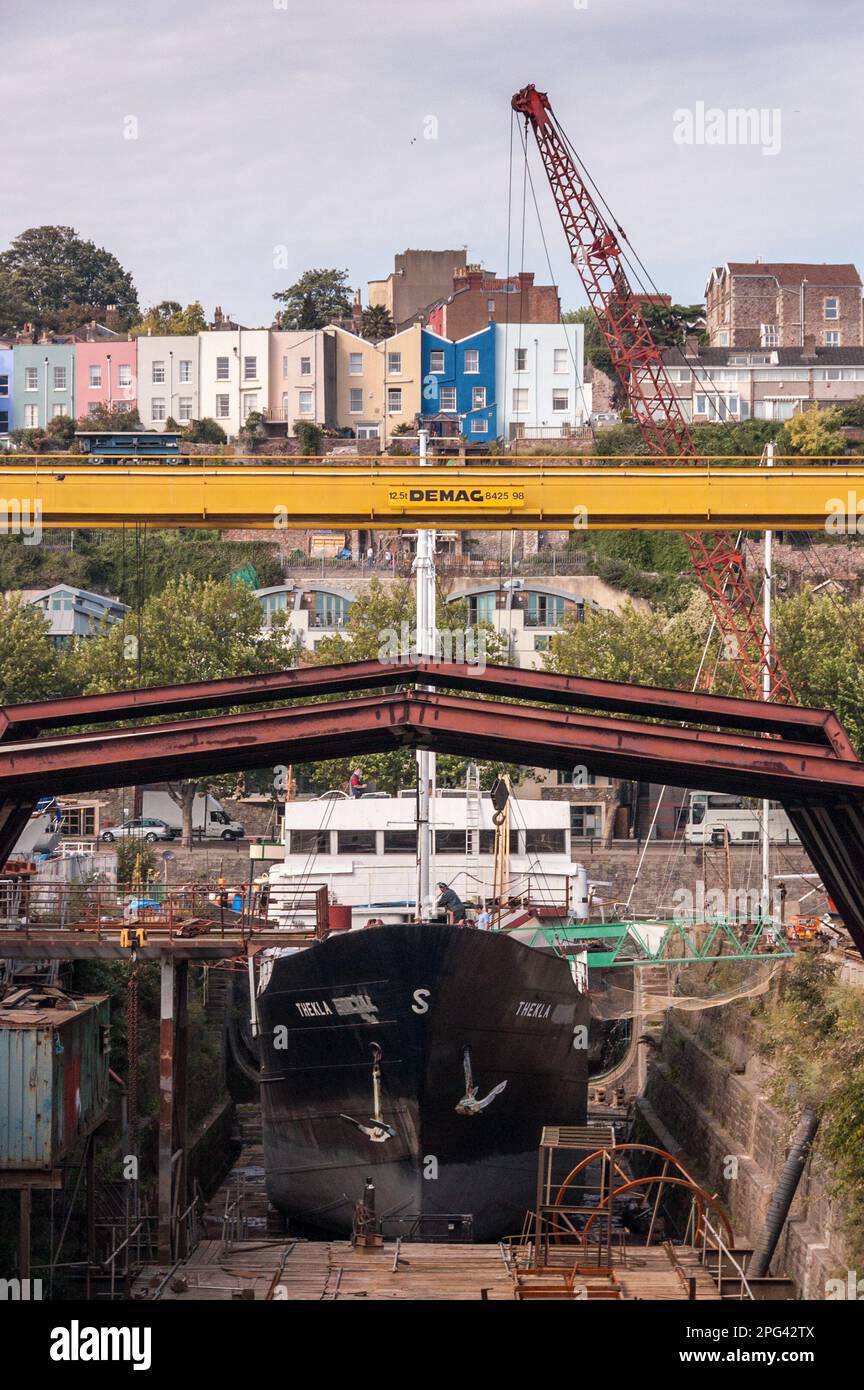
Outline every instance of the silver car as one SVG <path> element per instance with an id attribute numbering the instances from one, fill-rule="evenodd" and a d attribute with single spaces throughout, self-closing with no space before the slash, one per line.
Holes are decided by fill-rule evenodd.
<path id="1" fill-rule="evenodd" d="M 106 843 L 111 843 L 118 839 L 131 838 L 142 839 L 149 843 L 174 840 L 179 832 L 162 820 L 154 818 L 137 817 L 126 820 L 119 825 L 107 828 L 101 832 L 100 839 Z"/>

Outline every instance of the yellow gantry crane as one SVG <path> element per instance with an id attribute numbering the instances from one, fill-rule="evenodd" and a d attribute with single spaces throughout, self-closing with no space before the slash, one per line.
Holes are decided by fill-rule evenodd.
<path id="1" fill-rule="evenodd" d="M 253 458 L 231 460 L 193 458 L 176 464 L 80 463 L 68 456 L 10 454 L 0 458 L 0 528 L 7 534 L 34 517 L 44 527 L 112 527 L 139 522 L 158 526 L 292 528 L 311 526 L 385 528 L 443 526 L 459 529 L 517 529 L 826 530 L 831 535 L 864 534 L 864 457 L 835 460 L 778 456 L 770 471 L 755 457 L 707 457 L 694 461 L 637 457 L 520 458 L 509 455 L 475 462 L 434 463 L 421 469 L 414 460 L 360 459 L 350 462 Z"/>

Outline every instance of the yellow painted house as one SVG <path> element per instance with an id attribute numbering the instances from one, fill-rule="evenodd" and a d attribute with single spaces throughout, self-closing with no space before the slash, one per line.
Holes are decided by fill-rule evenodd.
<path id="1" fill-rule="evenodd" d="M 336 342 L 336 425 L 341 429 L 351 429 L 358 439 L 378 439 L 382 448 L 389 444 L 398 425 L 406 425 L 413 431 L 421 403 L 421 329 L 419 323 L 378 343 L 370 342 L 347 330 L 338 327 L 332 329 Z"/>

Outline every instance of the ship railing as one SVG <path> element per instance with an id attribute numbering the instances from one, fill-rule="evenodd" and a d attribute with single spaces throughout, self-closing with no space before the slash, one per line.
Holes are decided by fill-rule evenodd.
<path id="1" fill-rule="evenodd" d="M 738 1291 L 737 1298 L 741 1301 L 755 1301 L 755 1296 L 750 1286 L 743 1266 L 736 1257 L 734 1251 L 727 1246 L 720 1231 L 714 1227 L 704 1211 L 701 1216 L 701 1256 L 703 1265 L 710 1271 L 719 1289 L 722 1289 L 724 1279 L 728 1280 L 729 1275 L 724 1272 L 730 1268 L 734 1271 L 733 1278 L 738 1278 Z M 716 1253 L 716 1272 L 711 1269 L 710 1258 Z"/>

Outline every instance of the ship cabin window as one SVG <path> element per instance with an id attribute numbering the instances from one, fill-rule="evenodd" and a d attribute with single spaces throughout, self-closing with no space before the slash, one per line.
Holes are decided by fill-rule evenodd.
<path id="1" fill-rule="evenodd" d="M 417 832 L 413 830 L 400 830 L 398 831 L 385 831 L 383 849 L 384 854 L 393 853 L 416 854 L 417 848 Z"/>
<path id="2" fill-rule="evenodd" d="M 564 829 L 547 828 L 543 829 L 526 829 L 526 853 L 566 853 L 566 833 Z"/>
<path id="3" fill-rule="evenodd" d="M 330 854 L 330 832 L 325 830 L 308 829 L 290 829 L 289 853 L 298 854 Z"/>
<path id="4" fill-rule="evenodd" d="M 479 850 L 480 854 L 493 854 L 495 832 L 491 830 L 480 830 Z M 519 844 L 519 832 L 512 828 L 509 833 L 509 851 L 512 856 L 520 853 Z"/>
<path id="5" fill-rule="evenodd" d="M 376 854 L 376 832 L 372 830 L 347 830 L 338 832 L 338 854 Z"/>
<path id="6" fill-rule="evenodd" d="M 436 830 L 435 837 L 436 853 L 440 854 L 445 853 L 466 854 L 466 830 L 451 829 L 453 830 Z"/>

